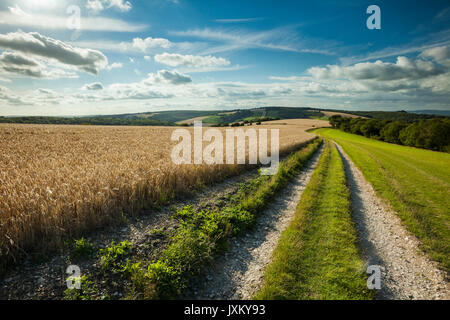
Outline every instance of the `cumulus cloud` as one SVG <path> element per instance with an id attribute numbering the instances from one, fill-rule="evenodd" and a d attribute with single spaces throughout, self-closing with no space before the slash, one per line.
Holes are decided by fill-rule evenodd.
<path id="1" fill-rule="evenodd" d="M 122 65 L 124 64 L 115 62 L 111 64 L 106 67 L 107 70 L 111 70 L 117 68 L 121 68 L 124 66 Z"/>
<path id="2" fill-rule="evenodd" d="M 99 70 L 103 69 L 107 66 L 108 61 L 105 55 L 99 51 L 95 50 L 73 47 L 61 41 L 44 36 L 36 32 L 27 33 L 20 31 L 4 34 L 0 34 L 0 48 L 17 51 L 23 54 L 27 54 L 55 61 L 69 67 L 73 67 L 86 72 L 94 74 L 98 74 Z"/>
<path id="3" fill-rule="evenodd" d="M 141 82 L 136 83 L 120 83 L 112 84 L 105 88 L 101 91 L 96 91 L 96 94 L 75 94 L 74 97 L 81 101 L 103 101 L 126 100 L 131 100 L 166 99 L 171 99 L 174 95 L 170 93 L 164 93 L 157 89 L 154 89 L 145 84 Z"/>
<path id="4" fill-rule="evenodd" d="M 397 58 L 396 63 L 383 62 L 380 60 L 373 62 L 358 63 L 352 66 L 329 65 L 325 68 L 321 67 L 312 67 L 307 71 L 316 78 L 321 79 L 341 79 L 343 78 L 357 80 L 374 80 L 385 81 L 405 79 L 420 79 L 438 75 L 445 71 L 431 62 L 419 59 L 414 60 L 401 56 Z"/>
<path id="5" fill-rule="evenodd" d="M 211 55 L 206 56 L 186 55 L 171 53 L 165 53 L 161 54 L 158 54 L 154 56 L 155 61 L 172 67 L 176 67 L 201 68 L 206 68 L 221 67 L 230 65 L 230 61 L 226 59 L 220 57 L 216 57 Z"/>
<path id="6" fill-rule="evenodd" d="M 101 90 L 103 89 L 103 85 L 99 82 L 95 82 L 93 83 L 84 85 L 83 88 L 85 90 Z"/>
<path id="7" fill-rule="evenodd" d="M 437 47 L 429 49 L 426 50 L 421 53 L 420 56 L 426 58 L 430 58 L 437 62 L 438 63 L 443 65 L 447 67 L 450 67 L 450 48 L 446 46 L 441 46 L 443 47 Z"/>
<path id="8" fill-rule="evenodd" d="M 49 96 L 57 96 L 57 93 L 55 91 L 48 89 L 44 88 L 41 88 L 37 89 L 37 92 L 44 95 Z"/>
<path id="9" fill-rule="evenodd" d="M 40 64 L 35 60 L 27 57 L 21 54 L 12 52 L 4 51 L 0 56 L 0 73 L 8 73 L 28 76 L 40 78 L 44 76 L 42 72 Z"/>
<path id="10" fill-rule="evenodd" d="M 159 70 L 156 74 L 152 73 L 148 74 L 148 78 L 143 81 L 144 83 L 148 85 L 159 84 L 170 84 L 177 85 L 190 83 L 192 82 L 192 78 L 188 75 L 182 74 L 176 71 L 163 70 Z"/>
<path id="11" fill-rule="evenodd" d="M 283 77 L 281 76 L 269 76 L 270 81 L 271 80 L 284 81 L 296 81 L 308 79 L 306 77 L 294 76 Z"/>
<path id="12" fill-rule="evenodd" d="M 115 8 L 123 12 L 124 12 L 128 11 L 132 9 L 132 5 L 129 1 L 119 0 L 88 0 L 86 4 L 86 8 L 93 11 L 98 12 L 108 8 Z"/>
<path id="13" fill-rule="evenodd" d="M 1 63 L 15 65 L 21 66 L 19 65 L 30 67 L 39 66 L 39 64 L 34 60 L 19 53 L 5 51 L 0 55 L 0 59 Z"/>
<path id="14" fill-rule="evenodd" d="M 134 38 L 131 44 L 131 48 L 132 47 L 139 50 L 143 52 L 145 52 L 149 49 L 154 48 L 162 48 L 166 49 L 170 47 L 172 45 L 170 41 L 166 39 L 162 38 L 156 38 L 148 37 L 144 39 L 140 38 Z M 128 46 L 128 44 L 124 43 L 123 42 L 122 46 Z"/>
<path id="15" fill-rule="evenodd" d="M 45 78 L 54 79 L 64 77 L 73 78 L 77 76 L 72 72 L 67 72 L 63 70 L 59 69 L 49 69 L 44 66 L 36 60 L 20 53 L 14 52 L 4 51 L 0 56 L 0 73 L 10 74 L 15 75 L 26 76 L 38 78 Z"/>
<path id="16" fill-rule="evenodd" d="M 219 95 L 231 100 L 238 99 L 259 99 L 263 98 L 267 96 L 267 93 L 262 89 L 251 89 L 243 87 L 244 88 L 239 89 L 235 89 L 225 88 L 220 87 L 216 89 Z"/>
<path id="17" fill-rule="evenodd" d="M 15 94 L 9 89 L 3 86 L 0 86 L 0 101 L 2 101 L 9 104 L 18 105 L 29 104 L 29 103 L 25 101 L 20 97 Z"/>

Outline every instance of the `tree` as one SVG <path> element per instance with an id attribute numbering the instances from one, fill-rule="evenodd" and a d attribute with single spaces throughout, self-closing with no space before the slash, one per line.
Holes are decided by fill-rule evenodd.
<path id="1" fill-rule="evenodd" d="M 334 128 L 339 128 L 342 121 L 343 117 L 339 115 L 334 115 L 330 117 L 329 120 L 330 125 Z"/>
<path id="2" fill-rule="evenodd" d="M 382 140 L 388 142 L 397 144 L 401 144 L 400 138 L 399 137 L 400 131 L 408 126 L 409 125 L 403 122 L 395 121 L 389 123 L 383 127 L 380 131 L 380 135 Z"/>
<path id="3" fill-rule="evenodd" d="M 360 127 L 361 132 L 365 137 L 379 139 L 380 135 L 380 132 L 384 125 L 384 124 L 383 120 L 375 119 L 368 119 L 370 120 L 365 120 Z"/>
<path id="4" fill-rule="evenodd" d="M 364 121 L 364 119 L 360 118 L 354 118 L 350 120 L 350 132 L 354 134 L 362 135 L 361 129 L 360 128 Z"/>
<path id="5" fill-rule="evenodd" d="M 416 143 L 417 143 L 420 132 L 420 130 L 418 122 L 409 125 L 400 131 L 399 136 L 399 138 L 402 144 L 409 146 L 417 146 Z"/>

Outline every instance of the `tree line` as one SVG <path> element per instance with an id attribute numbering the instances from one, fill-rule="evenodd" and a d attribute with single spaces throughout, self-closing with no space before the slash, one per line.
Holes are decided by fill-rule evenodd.
<path id="1" fill-rule="evenodd" d="M 32 124 L 64 124 L 66 125 L 70 124 L 77 125 L 110 125 L 133 126 L 170 126 L 176 125 L 172 122 L 138 117 L 131 117 L 125 118 L 101 116 L 89 117 L 56 117 L 34 116 L 10 117 L 0 117 L 0 123 L 9 123 Z"/>
<path id="2" fill-rule="evenodd" d="M 333 115 L 329 120 L 331 126 L 346 132 L 361 135 L 370 138 L 392 143 L 437 151 L 450 152 L 450 118 L 446 117 L 441 117 L 415 121 L 410 123 L 405 121 L 376 119 L 353 118 L 345 117 L 338 115 Z"/>

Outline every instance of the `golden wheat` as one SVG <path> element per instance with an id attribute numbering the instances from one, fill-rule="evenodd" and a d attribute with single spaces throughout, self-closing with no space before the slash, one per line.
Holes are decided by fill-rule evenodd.
<path id="1" fill-rule="evenodd" d="M 240 172 L 243 166 L 235 165 L 173 165 L 170 158 L 171 149 L 177 143 L 170 140 L 173 127 L 126 127 L 110 126 L 22 125 L 0 124 L 0 259 L 15 258 L 22 252 L 28 252 L 32 249 L 39 250 L 53 249 L 60 244 L 62 239 L 73 237 L 117 219 L 124 214 L 133 215 L 145 208 L 188 193 L 200 186 Z M 278 124 L 266 123 L 264 128 L 280 128 L 280 152 L 287 152 L 314 136 L 305 129 L 326 125 L 323 120 L 285 120 Z"/>

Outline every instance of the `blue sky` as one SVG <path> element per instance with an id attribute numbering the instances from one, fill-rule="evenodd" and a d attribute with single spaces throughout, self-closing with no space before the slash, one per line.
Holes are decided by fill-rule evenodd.
<path id="1" fill-rule="evenodd" d="M 108 114 L 183 109 L 233 109 L 275 105 L 280 106 L 317 107 L 356 110 L 387 110 L 450 109 L 450 4 L 446 1 L 260 1 L 116 0 L 24 0 L 20 1 L 3 1 L 0 5 L 0 115 L 69 115 Z M 381 29 L 368 30 L 366 8 L 376 4 L 381 10 Z"/>

